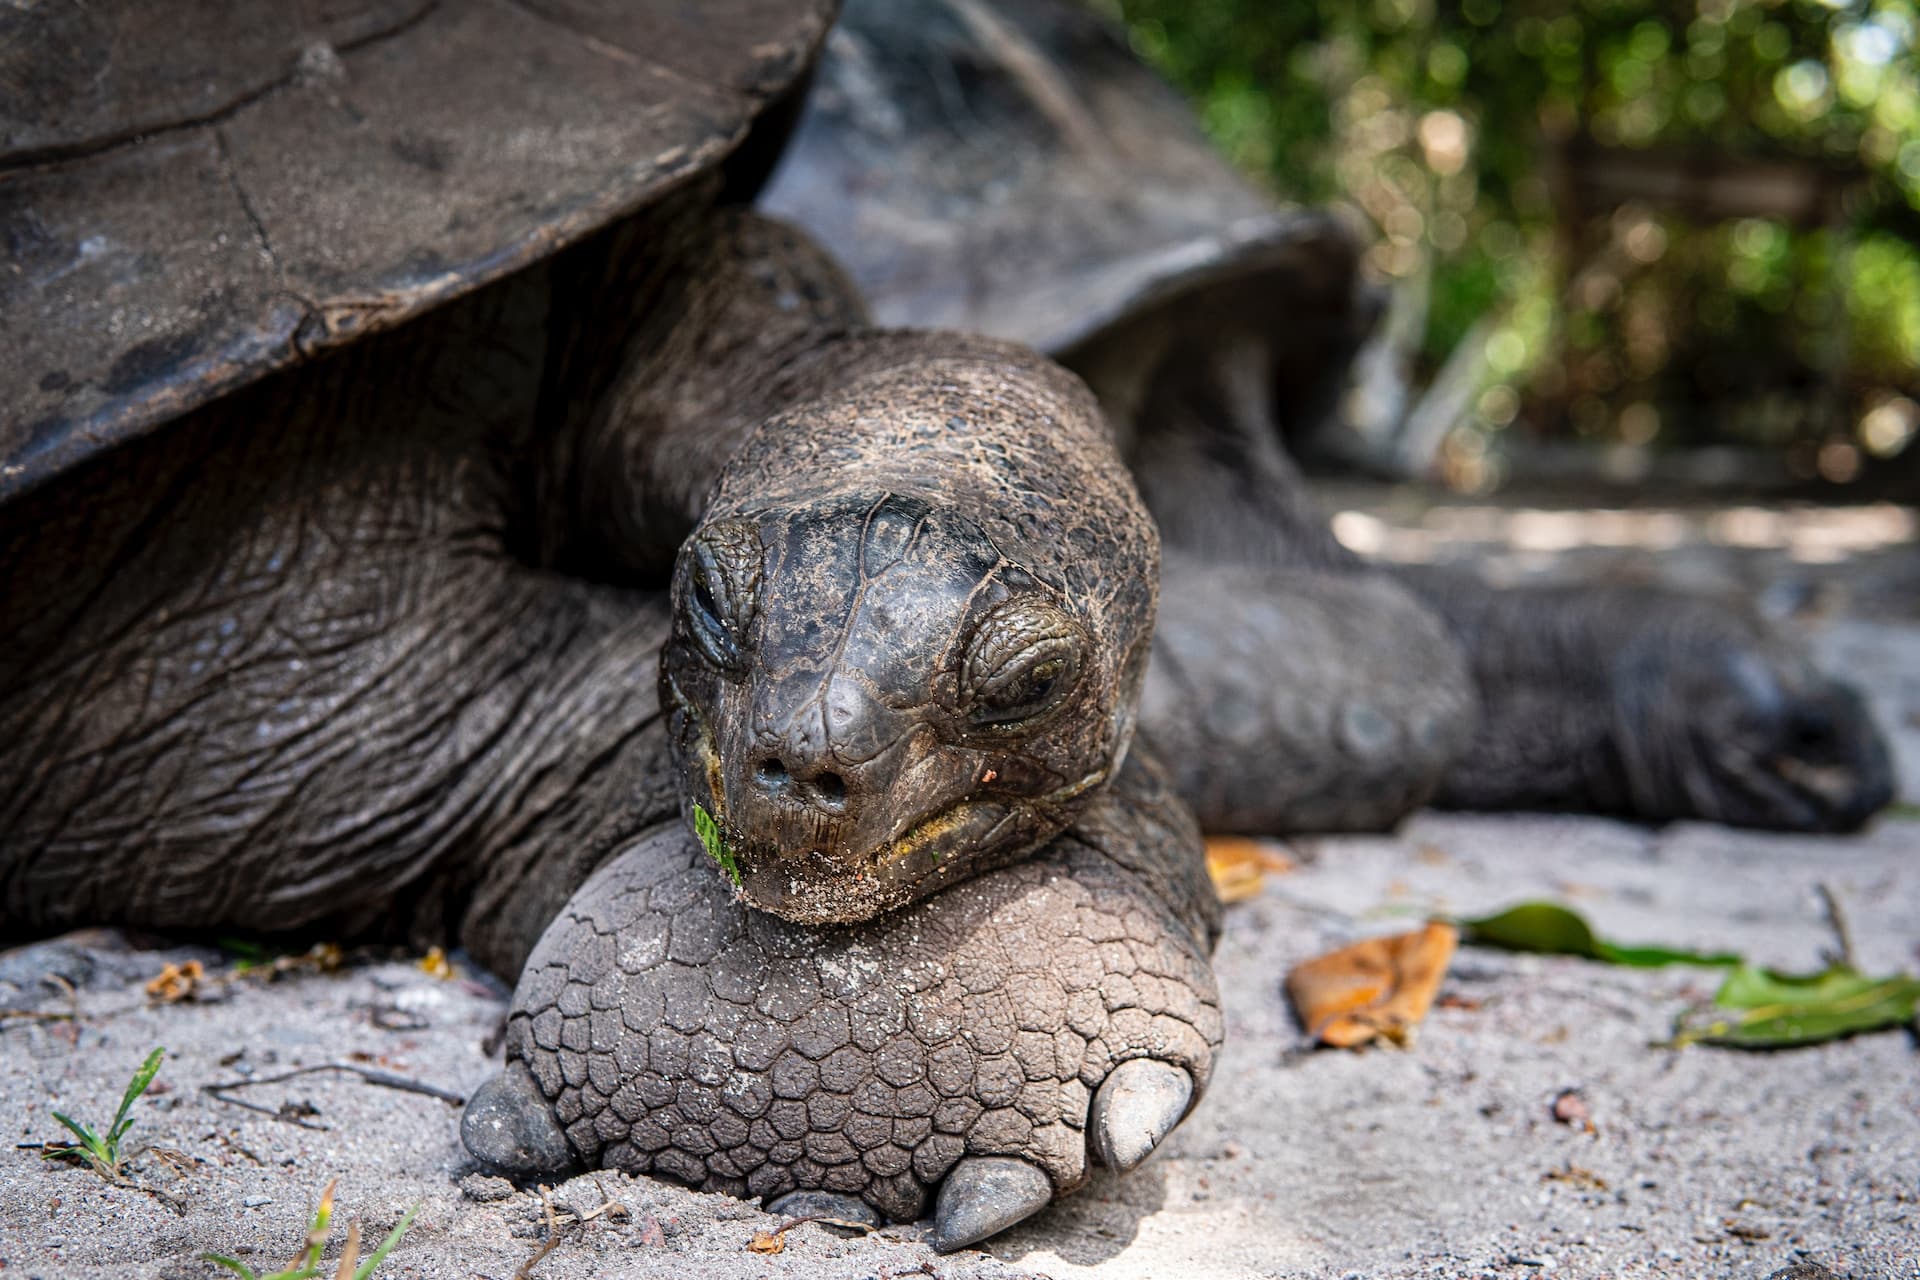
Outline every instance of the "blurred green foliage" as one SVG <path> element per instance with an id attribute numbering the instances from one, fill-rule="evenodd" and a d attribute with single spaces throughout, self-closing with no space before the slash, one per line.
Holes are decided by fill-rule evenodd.
<path id="1" fill-rule="evenodd" d="M 1196 100 L 1208 131 L 1238 164 L 1288 198 L 1356 204 L 1379 229 L 1369 263 L 1379 276 L 1408 283 L 1425 302 L 1410 345 L 1422 379 L 1469 344 L 1483 366 L 1480 397 L 1460 428 L 1486 436 L 1507 429 L 1661 445 L 1730 438 L 1792 450 L 1803 468 L 1846 479 L 1868 453 L 1897 452 L 1920 427 L 1920 11 L 1913 0 L 1107 0 L 1139 51 Z M 1726 179 L 1703 195 L 1704 174 Z"/>

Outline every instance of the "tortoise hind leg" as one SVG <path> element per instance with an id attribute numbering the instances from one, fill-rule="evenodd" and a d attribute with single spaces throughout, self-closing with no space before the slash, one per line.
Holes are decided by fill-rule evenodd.
<path id="1" fill-rule="evenodd" d="M 1384 828 L 1432 796 L 1451 760 L 1470 738 L 1478 710 L 1459 644 L 1414 597 L 1338 543 L 1279 439 L 1267 339 L 1204 331 L 1204 340 L 1182 341 L 1146 390 L 1137 419 L 1120 423 L 1143 496 L 1162 531 L 1164 550 L 1159 618 L 1142 710 L 1142 734 L 1154 744 L 1206 830 L 1259 834 Z"/>
<path id="2" fill-rule="evenodd" d="M 1439 622 L 1404 590 L 1378 574 L 1200 564 L 1170 554 L 1164 565 L 1160 613 L 1142 706 L 1142 735 L 1153 744 L 1205 830 L 1254 834 L 1383 829 L 1428 799 L 1474 731 L 1477 709 L 1463 656 Z"/>

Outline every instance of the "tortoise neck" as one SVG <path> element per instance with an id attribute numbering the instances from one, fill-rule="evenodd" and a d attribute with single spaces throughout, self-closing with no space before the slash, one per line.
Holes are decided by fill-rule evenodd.
<path id="1" fill-rule="evenodd" d="M 546 451 L 538 475 L 535 561 L 600 580 L 651 586 L 664 581 L 679 545 L 697 522 L 710 489 L 746 435 L 790 395 L 790 368 L 832 338 L 865 324 L 864 307 L 837 265 L 797 232 L 743 210 L 727 209 L 708 216 L 687 216 L 684 210 L 650 211 L 555 265 L 552 336 L 541 418 Z"/>

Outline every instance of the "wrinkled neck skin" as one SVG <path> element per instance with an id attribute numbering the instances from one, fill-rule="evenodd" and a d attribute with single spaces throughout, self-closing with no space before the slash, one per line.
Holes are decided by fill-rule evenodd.
<path id="1" fill-rule="evenodd" d="M 1158 540 L 1091 398 L 1079 381 L 1024 348 L 956 334 L 856 331 L 829 336 L 789 363 L 782 376 L 789 403 L 753 428 L 723 470 L 678 558 L 672 583 L 673 629 L 662 663 L 662 693 L 690 820 L 703 809 L 718 830 L 709 848 L 750 904 L 804 924 L 865 920 L 974 873 L 1021 858 L 1060 833 L 1119 766 L 1131 741 L 1156 599 Z"/>

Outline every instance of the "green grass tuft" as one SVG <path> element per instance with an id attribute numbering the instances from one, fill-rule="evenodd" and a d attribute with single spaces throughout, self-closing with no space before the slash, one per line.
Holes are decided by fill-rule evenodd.
<path id="1" fill-rule="evenodd" d="M 318 1275 L 321 1254 L 331 1229 L 336 1182 L 329 1182 L 317 1207 L 302 1249 L 284 1269 L 263 1276 L 242 1262 L 228 1256 L 209 1253 L 201 1255 L 204 1260 L 217 1264 L 245 1280 L 309 1280 Z M 357 1223 L 351 1224 L 340 1261 L 334 1273 L 339 1280 L 368 1280 L 408 1230 L 420 1207 L 416 1203 L 388 1234 L 377 1249 L 363 1261 L 359 1259 L 359 1229 Z"/>
<path id="2" fill-rule="evenodd" d="M 50 1145 L 42 1152 L 45 1159 L 61 1159 L 87 1164 L 110 1182 L 122 1182 L 125 1157 L 121 1149 L 121 1142 L 133 1122 L 129 1112 L 134 1103 L 153 1081 L 164 1058 L 164 1048 L 156 1047 L 130 1080 L 111 1125 L 103 1136 L 88 1125 L 57 1111 L 52 1113 L 54 1118 L 76 1136 L 79 1142 L 55 1148 Z"/>

